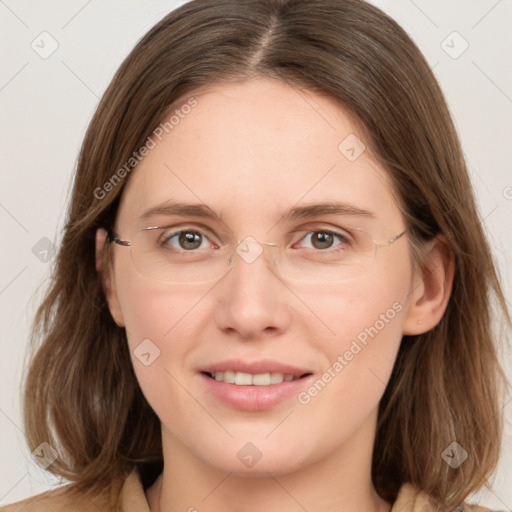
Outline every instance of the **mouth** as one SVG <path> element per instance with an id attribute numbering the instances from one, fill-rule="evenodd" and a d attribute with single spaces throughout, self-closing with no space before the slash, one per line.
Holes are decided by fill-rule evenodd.
<path id="1" fill-rule="evenodd" d="M 238 386 L 267 386 L 280 384 L 284 382 L 289 382 L 299 380 L 312 374 L 309 372 L 299 375 L 288 373 L 272 372 L 253 374 L 239 371 L 227 370 L 229 371 L 203 372 L 203 374 L 216 381 L 224 382 Z"/>
<path id="2" fill-rule="evenodd" d="M 204 392 L 210 397 L 232 408 L 245 411 L 262 411 L 270 409 L 296 396 L 315 379 L 313 372 L 276 361 L 269 360 L 253 361 L 245 361 L 238 359 L 215 364 L 208 367 L 203 367 L 199 372 Z"/>

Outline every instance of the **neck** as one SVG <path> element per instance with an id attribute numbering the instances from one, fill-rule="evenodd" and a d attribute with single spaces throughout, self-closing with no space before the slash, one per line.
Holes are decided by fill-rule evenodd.
<path id="1" fill-rule="evenodd" d="M 370 512 L 390 512 L 391 505 L 378 496 L 371 481 L 371 462 L 376 418 L 372 417 L 355 435 L 335 451 L 302 468 L 282 474 L 275 472 L 266 472 L 257 476 L 242 476 L 235 473 L 222 471 L 206 463 L 188 450 L 166 428 L 161 428 L 164 453 L 164 471 L 146 493 L 151 512 L 227 512 L 243 510 L 247 512 L 294 510 L 314 510 L 318 512 L 359 512 L 363 510 Z"/>

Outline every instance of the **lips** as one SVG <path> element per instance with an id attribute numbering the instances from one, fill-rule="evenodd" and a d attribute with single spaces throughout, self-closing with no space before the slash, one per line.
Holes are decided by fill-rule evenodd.
<path id="1" fill-rule="evenodd" d="M 208 393 L 231 407 L 247 411 L 261 411 L 272 407 L 289 398 L 298 394 L 313 378 L 312 372 L 306 368 L 300 368 L 272 360 L 249 361 L 237 360 L 229 360 L 203 367 L 200 371 L 200 375 Z"/>

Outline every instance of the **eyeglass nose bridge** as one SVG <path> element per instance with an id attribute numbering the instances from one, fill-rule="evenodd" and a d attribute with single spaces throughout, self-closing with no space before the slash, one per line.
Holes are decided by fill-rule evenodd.
<path id="1" fill-rule="evenodd" d="M 230 266 L 234 263 L 235 254 L 238 254 L 246 263 L 250 264 L 257 260 L 263 252 L 263 246 L 271 246 L 275 247 L 281 245 L 277 243 L 267 242 L 261 242 L 250 236 L 248 236 L 241 240 L 239 240 L 233 244 L 233 249 L 228 260 L 228 265 Z"/>

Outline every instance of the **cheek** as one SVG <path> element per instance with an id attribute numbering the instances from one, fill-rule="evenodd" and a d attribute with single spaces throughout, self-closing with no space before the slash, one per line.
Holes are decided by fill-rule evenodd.
<path id="1" fill-rule="evenodd" d="M 138 381 L 144 393 L 150 402 L 170 388 L 169 381 L 181 369 L 182 363 L 189 352 L 193 350 L 198 342 L 197 332 L 207 314 L 205 310 L 206 301 L 197 301 L 202 294 L 193 289 L 179 289 L 163 284 L 145 279 L 132 273 L 119 281 L 118 296 L 125 323 L 130 354 Z"/>
<path id="2" fill-rule="evenodd" d="M 383 268 L 362 280 L 344 283 L 337 291 L 318 293 L 309 300 L 315 305 L 315 311 L 331 332 L 317 340 L 318 347 L 327 357 L 328 361 L 320 378 L 302 396 L 301 403 L 328 410 L 349 411 L 353 415 L 354 425 L 368 415 L 377 405 L 386 387 L 394 365 L 402 337 L 407 308 L 410 279 L 408 261 L 405 257 L 404 261 L 392 260 L 387 269 Z M 333 415 L 333 429 L 339 428 L 347 419 L 344 413 Z"/>
<path id="3" fill-rule="evenodd" d="M 118 300 L 121 308 L 131 349 L 147 337 L 159 345 L 167 339 L 174 338 L 176 332 L 191 325 L 191 317 L 196 318 L 196 312 L 200 310 L 201 305 L 198 301 L 199 293 L 193 286 L 181 287 L 152 280 L 143 277 L 135 271 L 129 258 L 125 257 L 117 262 L 116 271 L 116 283 Z"/>
<path id="4" fill-rule="evenodd" d="M 401 338 L 404 314 L 407 308 L 410 283 L 407 266 L 405 263 L 402 270 L 382 269 L 362 279 L 350 280 L 323 289 L 311 287 L 307 290 L 297 290 L 297 294 L 313 313 L 316 318 L 311 323 L 317 335 L 313 339 L 318 339 L 319 333 L 325 344 L 323 352 L 333 355 L 349 349 L 352 341 L 357 340 L 363 346 L 369 346 L 369 339 L 390 339 Z"/>

